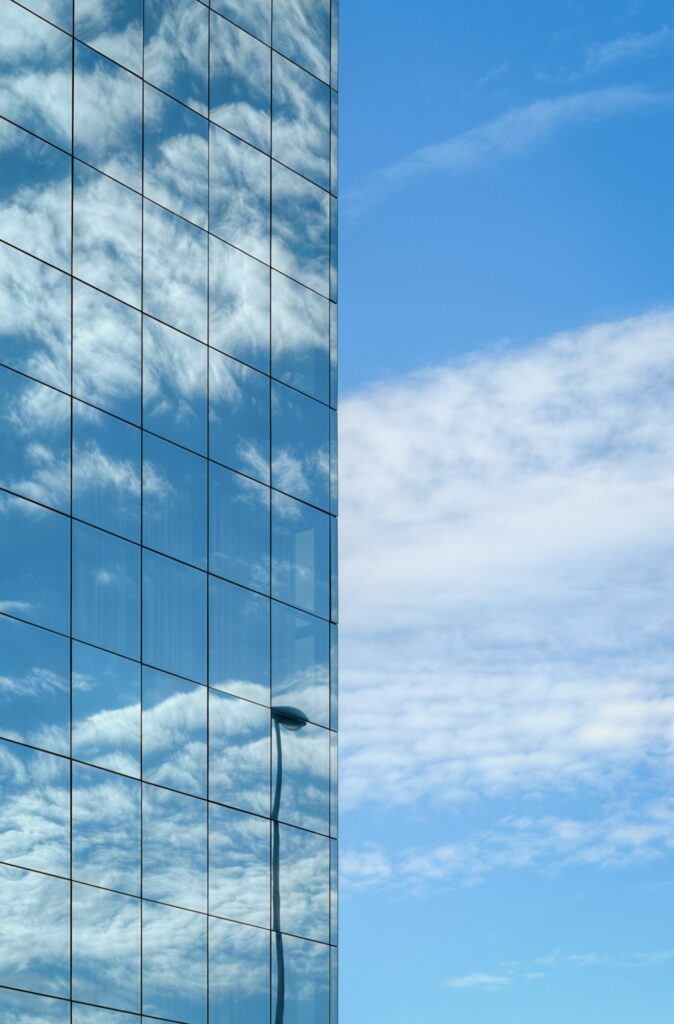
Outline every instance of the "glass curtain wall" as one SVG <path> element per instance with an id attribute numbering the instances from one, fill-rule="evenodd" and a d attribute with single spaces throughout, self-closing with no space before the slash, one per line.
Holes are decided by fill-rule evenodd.
<path id="1" fill-rule="evenodd" d="M 0 1019 L 10 1024 L 126 1024 L 145 1019 L 197 1024 L 336 1024 L 337 731 L 336 656 L 337 0 L 74 0 L 0 0 Z"/>

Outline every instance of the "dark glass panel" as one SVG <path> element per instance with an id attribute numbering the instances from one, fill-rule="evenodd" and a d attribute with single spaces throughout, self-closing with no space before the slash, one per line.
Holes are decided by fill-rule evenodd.
<path id="1" fill-rule="evenodd" d="M 275 941 L 272 937 L 272 1019 L 276 1019 L 278 1003 L 282 991 L 283 1008 L 282 1020 L 287 1024 L 328 1024 L 330 1011 L 329 992 L 329 947 L 288 936 L 284 936 Z M 279 989 L 279 976 L 282 971 L 284 986 Z"/>
<path id="2" fill-rule="evenodd" d="M 0 989 L 0 1018 L 4 1024 L 70 1024 L 70 1003 L 66 1001 L 7 989 Z"/>
<path id="3" fill-rule="evenodd" d="M 268 263 L 270 256 L 270 160 L 263 153 L 212 124 L 210 130 L 210 231 L 253 256 Z"/>
<path id="4" fill-rule="evenodd" d="M 269 378 L 218 352 L 210 351 L 210 457 L 234 469 L 266 482 L 269 480 Z"/>
<path id="5" fill-rule="evenodd" d="M 72 739 L 73 757 L 132 776 L 140 776 L 140 739 L 141 693 L 140 666 L 135 662 L 77 643 L 73 643 L 72 708 Z"/>
<path id="6" fill-rule="evenodd" d="M 150 86 L 146 85 L 144 96 L 144 195 L 202 227 L 208 227 L 208 123 L 196 113 Z"/>
<path id="7" fill-rule="evenodd" d="M 144 270 L 143 299 L 145 312 L 197 338 L 205 340 L 207 332 L 207 236 L 201 229 L 149 202 L 145 201 L 143 266 Z"/>
<path id="8" fill-rule="evenodd" d="M 207 916 L 158 904 L 146 903 L 143 910 L 143 1013 L 193 1024 L 206 1024 L 207 987 Z"/>
<path id="9" fill-rule="evenodd" d="M 327 943 L 329 939 L 329 888 L 330 880 L 329 847 L 331 842 L 328 838 L 285 825 L 273 826 L 273 834 L 278 835 L 280 844 L 279 879 L 280 930 L 293 934 Z"/>
<path id="10" fill-rule="evenodd" d="M 269 271 L 268 267 L 230 245 L 212 237 L 210 243 L 210 344 L 215 347 L 265 372 L 269 371 Z"/>
<path id="11" fill-rule="evenodd" d="M 313 76 L 279 55 L 273 54 L 273 120 L 272 133 L 274 158 L 287 165 L 326 189 L 330 186 L 330 89 Z"/>
<path id="12" fill-rule="evenodd" d="M 272 602 L 272 706 L 295 706 L 312 722 L 327 726 L 329 714 L 329 625 L 324 621 L 277 602 Z"/>
<path id="13" fill-rule="evenodd" d="M 330 454 L 329 435 L 330 420 L 328 407 L 281 384 L 272 382 L 272 485 L 276 488 L 327 510 L 329 506 L 329 458 Z"/>
<path id="14" fill-rule="evenodd" d="M 210 467 L 210 543 L 209 570 L 232 581 L 269 594 L 270 574 L 270 491 L 265 486 L 212 463 Z"/>
<path id="15" fill-rule="evenodd" d="M 68 998 L 70 992 L 70 881 L 12 867 L 0 866 L 0 984 Z"/>
<path id="16" fill-rule="evenodd" d="M 272 266 L 298 281 L 327 296 L 329 292 L 329 261 L 330 227 L 329 194 L 322 189 L 282 166 L 273 163 L 272 177 Z"/>
<path id="17" fill-rule="evenodd" d="M 213 9 L 255 36 L 265 42 L 269 43 L 271 32 L 271 0 L 212 0 L 211 5 Z"/>
<path id="18" fill-rule="evenodd" d="M 273 750 L 272 781 L 276 814 L 279 819 L 327 835 L 329 831 L 329 798 L 330 734 L 328 730 L 308 723 L 300 727 L 288 717 L 272 712 L 273 730 Z"/>
<path id="19" fill-rule="evenodd" d="M 273 39 L 273 47 L 327 83 L 330 78 L 330 0 L 274 0 Z"/>
<path id="20" fill-rule="evenodd" d="M 209 994 L 210 1020 L 216 1024 L 235 1023 L 242 1024 L 269 1024 L 270 974 L 269 949 L 269 933 L 263 930 L 216 919 L 209 919 Z"/>
<path id="21" fill-rule="evenodd" d="M 270 919 L 270 820 L 211 804 L 209 808 L 209 912 L 232 920 L 268 928 Z"/>
<path id="22" fill-rule="evenodd" d="M 141 456 L 141 432 L 135 427 L 75 400 L 73 404 L 73 515 L 102 528 L 136 541 L 140 539 Z"/>
<path id="23" fill-rule="evenodd" d="M 268 709 L 240 698 L 210 690 L 209 698 L 209 795 L 212 800 L 264 815 L 270 814 L 270 718 Z"/>
<path id="24" fill-rule="evenodd" d="M 207 806 L 205 801 L 145 784 L 143 788 L 143 897 L 205 912 L 207 901 Z"/>
<path id="25" fill-rule="evenodd" d="M 73 877 L 80 881 L 134 895 L 140 895 L 140 814 L 141 798 L 139 782 L 110 772 L 73 763 L 72 796 L 72 835 Z"/>
<path id="26" fill-rule="evenodd" d="M 329 571 L 330 567 L 329 548 L 329 516 L 277 492 L 272 492 L 272 595 L 278 599 L 325 618 L 329 616 Z"/>
<path id="27" fill-rule="evenodd" d="M 140 940 L 141 920 L 140 901 L 132 897 L 74 883 L 72 893 L 72 997 L 76 1000 L 101 1004 L 137 1012 L 140 1008 Z"/>
<path id="28" fill-rule="evenodd" d="M 159 555 L 144 550 L 143 557 L 143 660 L 155 666 L 201 682 L 206 682 L 206 574 Z"/>
<path id="29" fill-rule="evenodd" d="M 207 690 L 203 686 L 145 667 L 143 671 L 143 779 L 197 796 L 205 797 L 207 789 Z"/>
<path id="30" fill-rule="evenodd" d="M 329 392 L 329 301 L 277 272 L 272 272 L 272 376 L 324 402 L 328 402 Z"/>
<path id="31" fill-rule="evenodd" d="M 147 80 L 164 91 L 204 114 L 208 114 L 208 10 L 197 0 L 145 0 L 144 11 L 145 49 L 144 60 L 144 75 Z"/>
<path id="32" fill-rule="evenodd" d="M 143 444 L 143 544 L 201 568 L 206 568 L 206 536 L 207 464 L 204 459 L 166 441 L 145 434 Z"/>
<path id="33" fill-rule="evenodd" d="M 0 615 L 0 733 L 7 738 L 21 741 L 65 755 L 69 755 L 70 686 L 69 677 L 69 640 Z"/>
<path id="34" fill-rule="evenodd" d="M 73 526 L 73 635 L 78 639 L 132 658 L 139 656 L 140 575 L 140 550 L 135 545 L 104 533 L 97 529 L 75 522 Z"/>
<path id="35" fill-rule="evenodd" d="M 143 352 L 143 380 L 144 428 L 205 455 L 207 442 L 207 400 L 208 350 L 204 345 L 146 317 L 144 321 Z"/>
<path id="36" fill-rule="evenodd" d="M 211 120 L 268 153 L 270 140 L 270 108 L 271 54 L 269 48 L 221 17 L 211 15 L 211 41 L 210 64 L 211 86 Z"/>
<path id="37" fill-rule="evenodd" d="M 69 876 L 70 850 L 70 765 L 66 759 L 1 740 L 0 745 L 0 860 L 24 867 L 65 876 Z"/>
<path id="38" fill-rule="evenodd" d="M 102 3 L 98 0 L 77 0 L 75 12 L 75 35 L 80 39 L 119 63 L 140 74 L 142 69 L 142 36 L 143 0 L 118 0 L 114 3 Z"/>
<path id="39" fill-rule="evenodd" d="M 269 600 L 245 589 L 210 577 L 209 648 L 210 684 L 218 689 L 265 704 L 269 704 Z"/>

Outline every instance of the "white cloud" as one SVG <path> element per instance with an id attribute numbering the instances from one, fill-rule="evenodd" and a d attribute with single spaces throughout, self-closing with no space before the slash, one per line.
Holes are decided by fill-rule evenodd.
<path id="1" fill-rule="evenodd" d="M 602 70 L 613 65 L 652 55 L 674 45 L 674 29 L 666 26 L 659 30 L 649 33 L 637 33 L 624 36 L 590 48 L 588 52 L 584 71 L 593 71 Z"/>
<path id="2" fill-rule="evenodd" d="M 445 983 L 447 987 L 455 989 L 497 989 L 507 987 L 511 984 L 511 979 L 506 976 L 479 972 L 477 973 L 455 977 L 448 979 Z"/>

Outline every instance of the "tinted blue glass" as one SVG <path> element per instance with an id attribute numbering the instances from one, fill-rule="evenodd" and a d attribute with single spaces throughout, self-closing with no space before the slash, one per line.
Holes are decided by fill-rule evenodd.
<path id="1" fill-rule="evenodd" d="M 298 281 L 327 296 L 329 292 L 329 263 L 330 223 L 329 196 L 327 192 L 284 167 L 274 163 L 272 170 L 272 266 Z"/>
<path id="2" fill-rule="evenodd" d="M 118 0 L 114 3 L 101 4 L 98 0 L 77 0 L 75 14 L 75 32 L 77 37 L 119 63 L 140 74 L 142 67 L 142 32 L 143 0 Z"/>
<path id="3" fill-rule="evenodd" d="M 269 378 L 217 352 L 210 351 L 210 396 L 209 413 L 210 435 L 210 457 L 230 467 L 267 483 L 269 478 Z"/>
<path id="4" fill-rule="evenodd" d="M 212 804 L 209 808 L 209 912 L 229 919 L 269 928 L 270 919 L 270 825 L 268 820 Z"/>
<path id="5" fill-rule="evenodd" d="M 71 160 L 69 156 L 5 121 L 0 121 L 0 150 L 3 154 L 2 167 L 0 175 L 0 236 L 5 240 L 66 271 L 70 270 L 70 226 Z"/>
<path id="6" fill-rule="evenodd" d="M 143 541 L 145 545 L 202 568 L 206 568 L 206 529 L 207 465 L 205 459 L 145 433 L 143 444 Z"/>
<path id="7" fill-rule="evenodd" d="M 209 583 L 210 600 L 209 607 L 209 676 L 211 686 L 265 704 L 269 704 L 269 600 L 247 590 L 211 577 Z"/>
<path id="8" fill-rule="evenodd" d="M 143 298 L 145 312 L 201 340 L 205 340 L 207 331 L 207 236 L 203 231 L 179 217 L 146 200 L 144 207 Z M 199 0 L 189 0 L 195 4 Z"/>
<path id="9" fill-rule="evenodd" d="M 221 17 L 211 14 L 211 38 L 210 61 L 211 89 L 211 119 L 234 134 L 268 153 L 270 145 L 270 107 L 271 55 L 269 48 Z"/>
<path id="10" fill-rule="evenodd" d="M 310 721 L 327 726 L 329 714 L 329 626 L 326 622 L 277 602 L 272 602 L 272 706 L 291 706 L 299 709 Z"/>
<path id="11" fill-rule="evenodd" d="M 69 520 L 58 513 L 46 510 L 30 502 L 0 492 L 0 610 L 62 633 L 69 633 L 70 539 Z"/>
<path id="12" fill-rule="evenodd" d="M 69 755 L 70 684 L 69 679 L 69 642 L 64 638 L 0 615 L 0 732 L 4 737 L 28 743 L 61 754 Z"/>
<path id="13" fill-rule="evenodd" d="M 70 881 L 12 867 L 0 866 L 0 950 L 4 951 L 0 959 L 0 984 L 68 998 L 70 983 Z"/>
<path id="14" fill-rule="evenodd" d="M 338 89 L 338 71 L 339 43 L 339 0 L 331 0 L 331 52 L 330 56 L 331 68 L 331 85 L 333 89 Z"/>
<path id="15" fill-rule="evenodd" d="M 330 522 L 330 617 L 332 622 L 338 623 L 338 533 L 337 520 L 331 516 Z"/>
<path id="16" fill-rule="evenodd" d="M 140 901 L 134 898 L 75 883 L 72 894 L 72 931 L 73 951 L 72 974 L 72 997 L 79 1001 L 100 1003 L 137 1012 L 140 1008 Z"/>
<path id="17" fill-rule="evenodd" d="M 271 22 L 271 0 L 230 0 L 212 0 L 211 8 L 265 42 L 270 42 Z"/>
<path id="18" fill-rule="evenodd" d="M 132 776 L 140 776 L 140 739 L 141 693 L 140 666 L 132 661 L 77 643 L 73 643 L 72 710 L 72 741 L 73 757 Z"/>
<path id="19" fill-rule="evenodd" d="M 143 790 L 143 894 L 146 899 L 158 900 L 198 911 L 206 911 L 207 841 L 207 806 L 205 801 L 145 784 Z"/>
<path id="20" fill-rule="evenodd" d="M 140 550 L 135 545 L 104 533 L 97 529 L 75 522 L 73 526 L 73 633 L 76 638 L 125 656 L 135 658 L 139 656 L 140 574 Z"/>
<path id="21" fill-rule="evenodd" d="M 338 939 L 338 843 L 331 840 L 330 847 L 330 943 L 337 945 Z"/>
<path id="22" fill-rule="evenodd" d="M 191 1024 L 205 1024 L 206 1018 L 207 941 L 206 936 L 207 916 L 157 904 L 145 903 L 143 914 L 143 1012 Z"/>
<path id="23" fill-rule="evenodd" d="M 29 8 L 55 24 L 69 32 L 72 32 L 73 14 L 73 0 L 27 0 L 25 6 Z"/>
<path id="24" fill-rule="evenodd" d="M 330 270 L 329 297 L 333 302 L 337 302 L 338 297 L 338 201 L 334 197 L 330 197 Z"/>
<path id="25" fill-rule="evenodd" d="M 331 624 L 330 629 L 330 728 L 336 730 L 338 727 L 338 629 L 336 625 Z"/>
<path id="26" fill-rule="evenodd" d="M 302 728 L 288 727 L 288 720 L 272 715 L 274 726 L 272 781 L 275 798 L 278 794 L 278 819 L 328 835 L 329 830 L 329 762 L 330 754 L 328 730 L 312 724 L 305 724 Z"/>
<path id="27" fill-rule="evenodd" d="M 275 0 L 274 7 L 273 34 L 273 47 L 325 81 L 329 81 L 330 61 L 330 0 Z"/>
<path id="28" fill-rule="evenodd" d="M 209 570 L 228 579 L 265 593 L 269 593 L 270 563 L 270 493 L 268 487 L 212 463 L 210 469 L 210 541 Z"/>
<path id="29" fill-rule="evenodd" d="M 181 215 L 202 227 L 207 227 L 208 215 L 208 124 L 200 115 L 146 84 L 144 96 L 144 194 L 156 202 Z"/>
<path id="30" fill-rule="evenodd" d="M 208 351 L 205 346 L 173 330 L 146 317 L 144 321 L 143 351 L 144 355 L 143 374 L 144 428 L 205 455 L 207 440 L 207 365 Z"/>
<path id="31" fill-rule="evenodd" d="M 136 541 L 140 540 L 141 454 L 141 432 L 135 427 L 75 400 L 73 404 L 73 515 L 97 526 Z"/>
<path id="32" fill-rule="evenodd" d="M 279 943 L 272 942 L 273 965 L 272 984 L 272 1020 L 277 1012 L 279 993 L 279 971 L 283 970 L 284 984 L 284 1009 L 283 1020 L 289 1024 L 327 1024 L 330 1019 L 329 984 L 329 947 L 284 935 L 281 944 L 282 952 L 280 956 Z"/>
<path id="33" fill-rule="evenodd" d="M 268 267 L 230 245 L 211 237 L 209 262 L 210 284 L 210 344 L 219 349 L 265 372 L 269 372 L 269 271 Z"/>
<path id="34" fill-rule="evenodd" d="M 70 503 L 70 399 L 62 393 L 23 377 L 12 371 L 0 367 L 0 486 L 67 513 Z"/>
<path id="35" fill-rule="evenodd" d="M 6 1024 L 70 1024 L 70 1003 L 61 1000 L 4 989 L 0 989 L 0 1018 Z"/>
<path id="36" fill-rule="evenodd" d="M 330 524 L 328 515 L 277 492 L 272 492 L 272 595 L 278 599 L 325 618 L 329 616 Z"/>
<path id="37" fill-rule="evenodd" d="M 338 175 L 339 171 L 338 154 L 338 96 L 336 92 L 331 91 L 330 136 L 330 191 L 336 195 L 338 188 Z"/>
<path id="38" fill-rule="evenodd" d="M 144 667 L 143 672 L 143 778 L 154 783 L 198 796 L 206 797 L 207 783 L 206 777 L 207 705 L 208 692 L 205 687 Z"/>
<path id="39" fill-rule="evenodd" d="M 324 402 L 328 402 L 329 392 L 329 301 L 281 274 L 272 272 L 272 376 Z"/>
<path id="40" fill-rule="evenodd" d="M 268 1024 L 270 991 L 269 933 L 258 928 L 253 928 L 215 919 L 209 919 L 209 994 L 210 1020 L 218 1023 L 228 1021 L 250 1024 Z"/>
<path id="41" fill-rule="evenodd" d="M 275 382 L 272 385 L 272 485 L 276 488 L 327 510 L 329 506 L 329 409 L 324 405 Z"/>
<path id="42" fill-rule="evenodd" d="M 339 817 L 338 794 L 338 761 L 339 757 L 338 744 L 338 737 L 336 733 L 332 732 L 330 734 L 330 836 L 335 840 L 338 835 Z"/>
<path id="43" fill-rule="evenodd" d="M 0 744 L 0 860 L 21 866 L 65 876 L 69 875 L 70 845 L 70 769 L 68 760 L 2 740 Z"/>
<path id="44" fill-rule="evenodd" d="M 332 302 L 330 304 L 330 404 L 335 408 L 337 404 L 338 392 L 338 308 L 336 304 Z"/>
<path id="45" fill-rule="evenodd" d="M 330 839 L 282 824 L 273 828 L 274 835 L 278 834 L 280 845 L 279 870 L 280 926 L 282 931 L 327 943 L 329 939 L 329 892 L 330 874 L 329 855 Z"/>
<path id="46" fill-rule="evenodd" d="M 330 183 L 330 89 L 313 76 L 279 55 L 273 54 L 273 157 L 326 189 Z"/>
<path id="47" fill-rule="evenodd" d="M 215 801 L 264 815 L 270 815 L 269 767 L 270 763 L 270 718 L 268 709 L 239 698 L 211 690 L 209 694 L 209 798 Z"/>
<path id="48" fill-rule="evenodd" d="M 72 1024 L 138 1024 L 139 1018 L 130 1014 L 120 1011 L 103 1009 L 96 1007 L 74 1004 L 72 1008 L 73 1012 L 72 1020 Z"/>
<path id="49" fill-rule="evenodd" d="M 266 156 L 229 133 L 211 124 L 210 133 L 210 231 L 255 257 L 268 263 L 270 256 L 270 161 Z"/>
<path id="50" fill-rule="evenodd" d="M 331 514 L 336 516 L 338 513 L 338 431 L 337 416 L 335 411 L 331 411 L 330 416 L 330 510 Z"/>
<path id="51" fill-rule="evenodd" d="M 203 682 L 206 676 L 206 574 L 151 552 L 143 551 L 143 659 L 154 666 Z"/>
<path id="52" fill-rule="evenodd" d="M 196 0 L 145 0 L 144 11 L 145 50 L 144 61 L 144 74 L 147 80 L 164 91 L 204 114 L 208 112 L 208 10 Z"/>
<path id="53" fill-rule="evenodd" d="M 140 808 L 141 804 L 140 783 L 110 772 L 73 763 L 72 794 L 72 839 L 73 877 L 80 881 L 134 895 L 140 895 Z"/>

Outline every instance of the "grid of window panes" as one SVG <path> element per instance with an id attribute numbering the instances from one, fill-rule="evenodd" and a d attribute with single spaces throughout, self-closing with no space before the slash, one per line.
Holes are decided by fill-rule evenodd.
<path id="1" fill-rule="evenodd" d="M 0 1019 L 5 1024 L 121 1024 L 159 1019 L 194 1024 L 336 1024 L 336 219 L 337 0 L 137 0 L 0 0 Z"/>

